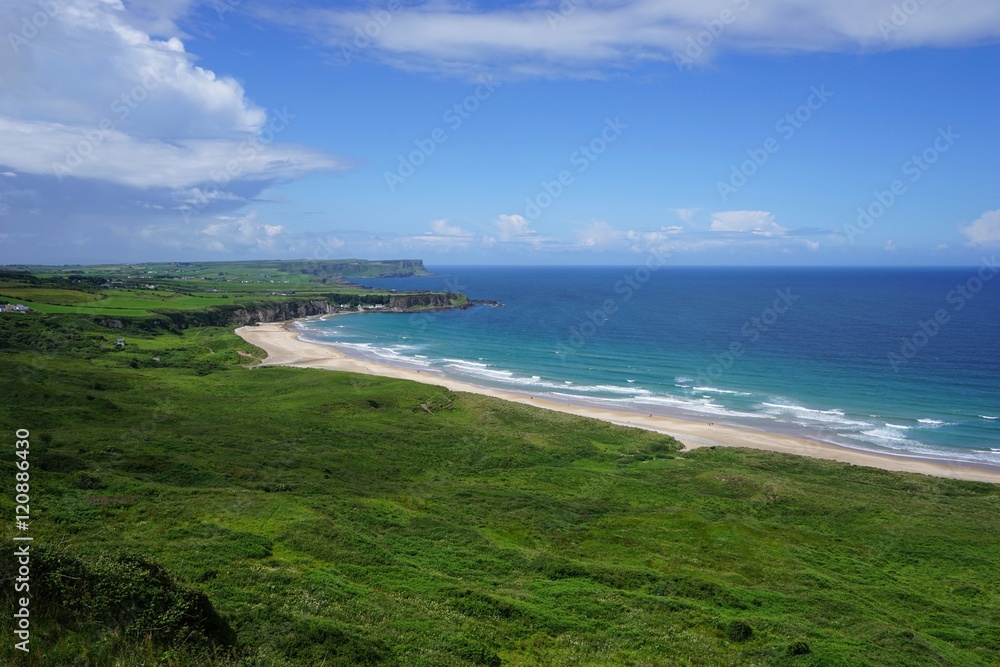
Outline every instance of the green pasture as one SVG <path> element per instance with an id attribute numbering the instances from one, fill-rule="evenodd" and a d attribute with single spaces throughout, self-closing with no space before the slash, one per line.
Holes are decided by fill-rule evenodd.
<path id="1" fill-rule="evenodd" d="M 0 320 L 0 419 L 9 444 L 17 427 L 31 430 L 32 532 L 41 582 L 31 655 L 15 657 L 9 632 L 0 641 L 0 662 L 27 665 L 344 665 L 981 666 L 996 665 L 1000 644 L 1000 491 L 995 485 L 939 479 L 751 450 L 708 448 L 682 453 L 670 437 L 423 384 L 320 370 L 251 367 L 262 353 L 222 327 L 128 338 L 124 351 L 109 344 L 115 333 L 68 315 Z M 0 502 L 7 516 L 14 515 L 11 493 Z M 3 587 L 4 604 L 11 609 L 11 587 Z"/>

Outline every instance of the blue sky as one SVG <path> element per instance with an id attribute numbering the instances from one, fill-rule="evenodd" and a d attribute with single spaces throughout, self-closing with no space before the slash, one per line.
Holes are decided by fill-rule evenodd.
<path id="1" fill-rule="evenodd" d="M 0 14 L 0 263 L 62 263 L 249 258 L 420 257 L 432 264 L 631 264 L 657 253 L 678 264 L 975 265 L 1000 246 L 1000 76 L 1000 5 L 982 0 L 879 2 L 868 0 L 560 0 L 517 3 L 389 0 L 371 3 L 281 3 L 252 0 L 148 0 L 122 3 L 103 0 L 12 0 Z"/>

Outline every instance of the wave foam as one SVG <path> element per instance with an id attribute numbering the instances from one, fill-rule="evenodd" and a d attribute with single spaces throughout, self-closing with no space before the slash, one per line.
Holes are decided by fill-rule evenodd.
<path id="1" fill-rule="evenodd" d="M 861 421 L 845 417 L 845 412 L 839 409 L 820 410 L 794 404 L 788 404 L 763 402 L 759 405 L 764 406 L 763 412 L 777 418 L 784 413 L 792 413 L 792 416 L 799 419 L 808 420 L 814 423 L 830 424 L 840 427 L 862 427 L 869 428 L 874 425 L 869 422 Z"/>
<path id="2" fill-rule="evenodd" d="M 744 396 L 751 395 L 750 393 L 712 387 L 693 387 L 692 391 L 723 394 L 734 395 L 740 395 Z"/>

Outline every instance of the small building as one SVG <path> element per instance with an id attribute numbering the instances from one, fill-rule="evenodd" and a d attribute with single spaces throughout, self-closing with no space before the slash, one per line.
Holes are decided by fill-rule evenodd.
<path id="1" fill-rule="evenodd" d="M 125 348 L 126 342 L 124 338 L 119 337 L 118 339 L 117 337 L 116 343 L 117 347 L 121 348 Z"/>
<path id="2" fill-rule="evenodd" d="M 29 311 L 29 307 L 25 305 L 21 304 L 0 304 L 0 312 L 13 312 L 24 313 Z"/>

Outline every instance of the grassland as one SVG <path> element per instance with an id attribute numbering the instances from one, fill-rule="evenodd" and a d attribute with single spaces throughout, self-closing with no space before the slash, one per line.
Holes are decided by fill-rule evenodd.
<path id="1" fill-rule="evenodd" d="M 127 317 L 142 317 L 169 312 L 201 311 L 212 308 L 230 308 L 247 303 L 281 304 L 294 296 L 297 300 L 322 299 L 344 302 L 367 296 L 389 297 L 391 291 L 366 289 L 349 281 L 363 278 L 391 275 L 427 275 L 420 260 L 373 261 L 355 260 L 334 260 L 325 262 L 281 261 L 253 263 L 242 262 L 169 263 L 165 264 L 76 266 L 57 267 L 17 266 L 0 269 L 0 302 L 21 303 L 38 312 L 52 314 L 78 314 Z"/>
<path id="2" fill-rule="evenodd" d="M 0 640 L 0 663 L 29 665 L 549 665 L 996 666 L 1000 646 L 1000 489 L 992 485 L 894 473 L 753 450 L 702 449 L 680 454 L 672 438 L 406 381 L 313 370 L 249 367 L 261 354 L 222 326 L 133 336 L 124 351 L 113 344 L 114 334 L 81 316 L 31 314 L 0 317 L 0 419 L 13 461 L 13 431 L 24 427 L 32 432 L 32 532 L 39 576 L 31 655 L 15 655 L 9 631 Z M 14 516 L 11 493 L 0 502 L 7 517 Z M 13 590 L 5 583 L 0 596 L 9 610 Z M 6 580 L 13 559 L 3 555 L 0 566 Z"/>

